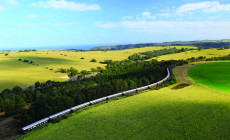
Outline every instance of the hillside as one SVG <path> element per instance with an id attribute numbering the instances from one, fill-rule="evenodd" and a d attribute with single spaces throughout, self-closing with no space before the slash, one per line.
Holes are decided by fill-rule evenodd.
<path id="1" fill-rule="evenodd" d="M 151 43 L 133 44 L 120 45 L 110 46 L 106 46 L 96 47 L 89 50 L 120 50 L 125 49 L 136 48 L 148 46 L 194 46 L 204 48 L 217 48 L 221 47 L 230 46 L 230 40 L 203 40 L 199 41 L 181 41 L 169 42 L 155 43 Z"/>
<path id="2" fill-rule="evenodd" d="M 28 86 L 33 84 L 38 81 L 40 82 L 44 82 L 48 80 L 62 81 L 66 81 L 68 78 L 67 74 L 63 73 L 55 73 L 60 68 L 68 68 L 73 67 L 79 71 L 85 70 L 90 71 L 91 68 L 95 68 L 100 67 L 104 68 L 107 65 L 98 63 L 105 60 L 111 60 L 115 61 L 127 59 L 131 55 L 135 53 L 163 49 L 163 47 L 145 47 L 141 48 L 135 48 L 127 50 L 109 51 L 85 51 L 81 52 L 75 51 L 51 50 L 39 50 L 30 52 L 0 52 L 0 77 L 1 75 L 0 84 L 0 91 L 6 88 L 12 88 L 15 86 Z M 33 61 L 34 64 L 24 63 L 18 59 Z M 193 48 L 195 47 L 182 46 L 181 46 L 175 48 Z M 97 62 L 90 62 L 94 57 Z M 172 46 L 167 48 L 174 47 Z M 7 56 L 4 55 L 7 53 Z"/>
<path id="3" fill-rule="evenodd" d="M 190 80 L 193 84 L 187 87 L 180 89 L 170 89 L 175 85 L 158 90 L 149 91 L 133 96 L 116 100 L 109 101 L 101 105 L 97 105 L 81 111 L 74 114 L 67 119 L 55 124 L 50 124 L 42 129 L 35 130 L 23 137 L 25 139 L 103 139 L 146 139 L 150 138 L 155 139 L 226 139 L 230 137 L 229 133 L 230 129 L 229 123 L 230 119 L 229 115 L 230 109 L 230 97 L 229 92 L 225 92 L 216 90 L 204 85 L 196 83 Z M 190 78 L 186 77 L 184 78 L 188 79 Z"/>

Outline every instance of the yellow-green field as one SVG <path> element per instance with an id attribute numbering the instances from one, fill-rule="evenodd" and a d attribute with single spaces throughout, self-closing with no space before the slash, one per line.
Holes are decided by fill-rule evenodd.
<path id="1" fill-rule="evenodd" d="M 80 71 L 83 70 L 89 70 L 92 68 L 100 67 L 104 67 L 106 65 L 98 63 L 101 61 L 108 60 L 122 60 L 126 59 L 131 55 L 135 53 L 162 49 L 167 47 L 145 47 L 143 48 L 137 48 L 124 50 L 108 51 L 95 51 L 79 52 L 71 51 L 45 50 L 41 50 L 33 52 L 12 52 L 7 56 L 3 53 L 0 54 L 0 91 L 6 88 L 11 88 L 15 86 L 26 86 L 31 85 L 38 81 L 40 82 L 44 82 L 48 80 L 55 80 L 59 81 L 68 80 L 67 74 L 55 73 L 56 70 L 60 68 L 68 68 L 73 67 Z M 32 60 L 38 66 L 18 61 L 19 58 L 24 59 Z M 98 61 L 95 63 L 90 62 L 93 57 Z M 179 46 L 181 47 L 176 48 L 195 48 L 193 47 Z M 84 57 L 84 60 L 79 58 Z M 170 46 L 173 47 L 175 46 Z"/>
<path id="2" fill-rule="evenodd" d="M 118 100 L 110 101 L 102 105 L 97 105 L 74 115 L 56 124 L 50 124 L 42 129 L 35 130 L 23 137 L 25 139 L 39 140 L 42 139 L 95 139 L 230 139 L 230 93 L 219 91 L 200 84 L 194 84 L 182 89 L 174 90 L 171 89 L 172 86 L 157 90 L 150 91 L 126 98 Z"/>
<path id="3" fill-rule="evenodd" d="M 173 59 L 175 60 L 184 59 L 184 60 L 192 57 L 196 57 L 194 58 L 201 56 L 206 56 L 206 58 L 214 57 L 218 57 L 223 56 L 230 54 L 230 49 L 220 50 L 218 50 L 215 48 L 211 49 L 203 49 L 199 51 L 197 50 L 188 51 L 180 53 L 165 55 L 157 57 L 157 60 L 161 61 L 162 60 L 169 60 Z"/>

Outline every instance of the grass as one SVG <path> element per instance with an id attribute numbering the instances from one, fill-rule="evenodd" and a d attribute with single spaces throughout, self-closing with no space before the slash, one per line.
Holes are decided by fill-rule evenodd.
<path id="1" fill-rule="evenodd" d="M 206 56 L 206 58 L 214 57 L 218 57 L 223 56 L 230 54 L 230 49 L 220 50 L 218 50 L 215 48 L 211 49 L 203 49 L 200 51 L 196 50 L 188 51 L 180 53 L 166 55 L 160 56 L 156 58 L 153 58 L 159 60 L 159 61 L 164 60 L 173 60 L 171 59 L 175 60 L 184 59 L 184 60 L 192 57 L 196 57 L 194 58 L 201 56 Z"/>
<path id="2" fill-rule="evenodd" d="M 8 60 L 0 61 L 0 91 L 3 89 L 7 88 L 11 88 L 17 85 L 22 87 L 34 84 L 37 81 L 44 82 L 48 80 L 47 79 L 60 81 L 64 75 L 60 73 L 55 73 L 52 71 L 44 68 L 29 64 L 21 62 L 19 62 L 16 60 L 10 59 L 6 59 Z"/>
<path id="3" fill-rule="evenodd" d="M 213 89 L 201 84 L 196 84 L 177 90 L 172 90 L 170 86 L 159 90 L 150 91 L 140 94 L 118 100 L 113 100 L 101 105 L 96 105 L 71 116 L 67 119 L 55 124 L 50 124 L 42 129 L 38 129 L 29 133 L 20 139 L 31 139 L 35 140 L 46 139 L 120 139 L 228 139 L 230 136 L 230 95 L 229 93 Z"/>
<path id="4" fill-rule="evenodd" d="M 68 79 L 67 74 L 55 73 L 56 70 L 60 68 L 68 68 L 73 67 L 80 71 L 83 70 L 89 70 L 92 68 L 100 67 L 104 67 L 106 64 L 100 64 L 99 61 L 110 60 L 122 60 L 126 59 L 131 55 L 135 53 L 161 49 L 164 47 L 145 47 L 143 48 L 137 48 L 124 50 L 108 51 L 98 51 L 78 52 L 72 51 L 50 50 L 41 50 L 34 52 L 18 52 L 10 53 L 6 57 L 4 53 L 0 53 L 0 91 L 6 88 L 11 88 L 15 86 L 26 86 L 31 85 L 38 81 L 40 82 L 44 82 L 48 80 L 52 80 L 63 81 Z M 36 65 L 29 64 L 18 61 L 19 58 L 24 59 L 32 60 Z M 98 61 L 95 64 L 89 61 L 94 58 Z M 179 48 L 185 47 L 187 46 L 180 46 Z M 84 60 L 79 58 L 84 57 Z M 195 48 L 193 47 L 188 47 L 186 48 Z"/>
<path id="5" fill-rule="evenodd" d="M 122 139 L 229 139 L 230 135 L 230 96 L 229 92 L 218 90 L 202 84 L 193 82 L 190 86 L 181 89 L 171 90 L 172 86 L 156 90 L 149 91 L 126 98 L 122 98 L 118 100 L 112 100 L 108 101 L 103 104 L 89 107 L 71 115 L 68 119 L 63 120 L 59 123 L 53 124 L 49 124 L 41 129 L 34 130 L 19 139 L 31 139 L 35 140 L 46 139 Z M 202 56 L 220 56 L 229 54 L 229 50 L 220 51 L 215 49 L 210 49 L 208 50 L 194 51 L 164 56 L 158 58 L 164 57 L 168 60 L 173 58 L 178 59 Z M 220 71 L 219 73 L 226 78 L 226 75 L 229 75 L 229 66 L 228 68 L 229 62 L 221 62 L 220 64 L 212 63 L 194 66 L 194 68 L 202 66 L 210 65 L 208 71 L 210 67 Z M 217 78 L 215 70 L 214 69 L 214 74 L 209 71 L 209 73 Z"/>
<path id="6" fill-rule="evenodd" d="M 204 84 L 209 86 L 212 88 L 213 88 L 225 91 L 230 92 L 230 61 L 226 62 L 220 62 L 208 63 L 195 66 L 189 69 L 188 74 L 191 78 L 193 78 L 196 82 Z"/>

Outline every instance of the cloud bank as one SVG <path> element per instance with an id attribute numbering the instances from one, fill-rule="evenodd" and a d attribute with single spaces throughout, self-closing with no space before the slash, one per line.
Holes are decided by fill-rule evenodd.
<path id="1" fill-rule="evenodd" d="M 90 11 L 101 10 L 101 9 L 100 5 L 96 4 L 92 4 L 90 5 L 82 3 L 69 2 L 65 0 L 59 0 L 61 1 L 54 0 L 50 0 L 48 1 L 41 1 L 36 3 L 32 3 L 31 5 L 37 7 L 47 8 L 58 9 L 64 9 L 74 11 Z"/>

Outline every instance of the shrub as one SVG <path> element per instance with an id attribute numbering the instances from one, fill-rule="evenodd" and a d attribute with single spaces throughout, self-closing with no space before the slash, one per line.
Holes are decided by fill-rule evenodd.
<path id="1" fill-rule="evenodd" d="M 28 62 L 30 61 L 26 59 L 22 62 Z"/>
<path id="2" fill-rule="evenodd" d="M 94 58 L 89 62 L 97 62 L 95 58 Z"/>

